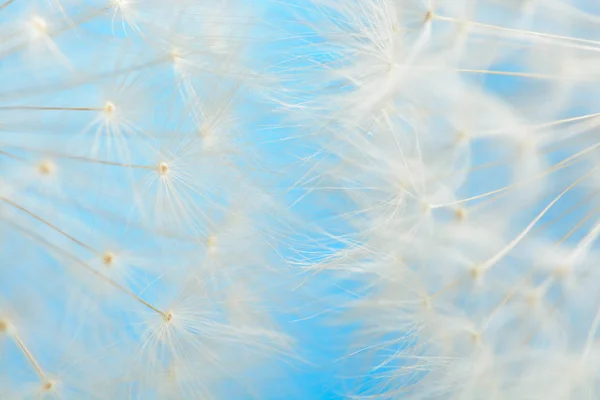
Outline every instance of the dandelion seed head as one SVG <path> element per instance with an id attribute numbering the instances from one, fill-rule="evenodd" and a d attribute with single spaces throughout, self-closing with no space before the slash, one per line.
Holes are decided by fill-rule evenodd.
<path id="1" fill-rule="evenodd" d="M 48 29 L 48 25 L 46 21 L 41 17 L 37 16 L 35 16 L 31 18 L 31 26 L 32 32 L 36 35 L 38 35 L 43 36 L 47 34 Z"/>
<path id="2" fill-rule="evenodd" d="M 458 206 L 454 212 L 455 218 L 459 221 L 463 221 L 468 217 L 468 213 L 465 207 Z"/>
<path id="3" fill-rule="evenodd" d="M 206 246 L 210 255 L 214 255 L 217 253 L 218 243 L 218 239 L 216 235 L 212 234 L 210 234 L 207 239 L 206 242 Z"/>
<path id="4" fill-rule="evenodd" d="M 424 22 L 425 23 L 426 23 L 430 22 L 433 18 L 434 16 L 433 11 L 429 10 L 425 13 Z"/>
<path id="5" fill-rule="evenodd" d="M 159 174 L 163 176 L 169 174 L 170 170 L 169 165 L 165 162 L 160 162 L 157 167 Z"/>
<path id="6" fill-rule="evenodd" d="M 7 334 L 8 334 L 14 329 L 9 321 L 4 319 L 0 319 L 0 333 Z"/>
<path id="7" fill-rule="evenodd" d="M 174 316 L 173 312 L 169 310 L 165 313 L 163 318 L 166 324 L 167 323 L 171 323 L 173 320 Z"/>
<path id="8" fill-rule="evenodd" d="M 103 111 L 107 117 L 111 117 L 115 114 L 117 109 L 114 103 L 110 101 L 106 101 L 103 107 Z"/>
<path id="9" fill-rule="evenodd" d="M 113 266 L 115 266 L 114 265 L 116 261 L 116 257 L 114 253 L 110 251 L 106 251 L 102 256 L 102 263 L 103 263 L 105 267 L 109 268 Z"/>
<path id="10" fill-rule="evenodd" d="M 470 338 L 474 345 L 478 346 L 481 345 L 482 337 L 481 333 L 477 331 L 468 331 Z"/>
<path id="11" fill-rule="evenodd" d="M 49 176 L 55 173 L 56 169 L 56 165 L 51 161 L 47 160 L 40 163 L 37 168 L 38 172 L 43 176 Z"/>
<path id="12" fill-rule="evenodd" d="M 183 60 L 183 53 L 180 48 L 175 47 L 170 50 L 169 55 L 171 59 L 175 64 Z"/>
<path id="13" fill-rule="evenodd" d="M 431 296 L 427 295 L 423 297 L 423 304 L 426 310 L 428 311 L 432 311 L 433 309 L 433 300 Z"/>
<path id="14" fill-rule="evenodd" d="M 42 388 L 43 391 L 48 392 L 55 390 L 57 386 L 58 382 L 54 380 L 48 380 L 43 383 Z"/>

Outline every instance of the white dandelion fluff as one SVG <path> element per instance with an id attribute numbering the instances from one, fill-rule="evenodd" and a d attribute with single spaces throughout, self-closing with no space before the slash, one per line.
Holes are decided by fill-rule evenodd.
<path id="1" fill-rule="evenodd" d="M 293 356 L 293 340 L 279 327 L 279 294 L 285 274 L 278 251 L 283 235 L 276 224 L 277 203 L 261 182 L 260 141 L 255 126 L 264 111 L 259 101 L 264 81 L 249 55 L 261 39 L 261 5 L 227 0 L 212 2 L 195 1 L 113 0 L 108 1 L 44 0 L 23 2 L 14 0 L 0 3 L 0 223 L 2 255 L 0 273 L 0 396 L 4 399 L 199 399 L 261 397 L 261 383 L 272 380 L 273 360 Z"/>
<path id="2" fill-rule="evenodd" d="M 276 94 L 280 107 L 290 116 L 291 124 L 313 143 L 314 154 L 306 158 L 307 172 L 296 184 L 306 202 L 337 199 L 320 229 L 328 231 L 317 259 L 314 248 L 299 261 L 311 272 L 331 273 L 346 290 L 347 297 L 333 296 L 330 311 L 342 309 L 343 320 L 356 325 L 355 347 L 348 352 L 354 385 L 345 395 L 369 398 L 462 399 L 552 399 L 596 398 L 599 387 L 594 355 L 598 346 L 598 287 L 594 264 L 599 227 L 596 200 L 597 161 L 598 77 L 593 65 L 597 64 L 600 39 L 597 22 L 600 10 L 594 2 L 569 0 L 503 1 L 313 0 L 286 4 L 290 19 L 298 22 L 287 29 L 294 51 L 275 66 L 285 90 Z"/>

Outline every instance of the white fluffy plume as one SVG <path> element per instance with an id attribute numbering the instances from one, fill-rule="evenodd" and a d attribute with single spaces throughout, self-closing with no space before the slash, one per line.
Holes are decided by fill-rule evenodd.
<path id="1" fill-rule="evenodd" d="M 600 385 L 597 363 L 600 313 L 600 283 L 596 266 L 600 217 L 596 204 L 598 189 L 598 102 L 600 50 L 600 9 L 593 1 L 561 0 L 503 1 L 485 0 L 316 0 L 289 4 L 290 15 L 302 22 L 291 28 L 296 52 L 276 66 L 286 90 L 277 100 L 318 150 L 307 160 L 307 173 L 296 184 L 307 200 L 339 199 L 320 226 L 330 233 L 322 244 L 320 260 L 306 254 L 301 261 L 309 271 L 333 274 L 350 295 L 332 297 L 331 310 L 342 310 L 342 320 L 357 325 L 354 348 L 347 352 L 363 376 L 348 395 L 388 399 L 597 399 Z"/>
<path id="2" fill-rule="evenodd" d="M 20 0 L 0 2 L 0 376 L 0 399 L 200 399 L 260 397 L 264 385 L 280 375 L 272 366 L 292 356 L 293 341 L 277 325 L 282 308 L 278 296 L 285 274 L 278 251 L 283 237 L 276 223 L 277 206 L 264 183 L 257 125 L 265 111 L 260 101 L 264 80 L 249 56 L 261 40 L 262 6 L 241 1 L 153 0 Z"/>

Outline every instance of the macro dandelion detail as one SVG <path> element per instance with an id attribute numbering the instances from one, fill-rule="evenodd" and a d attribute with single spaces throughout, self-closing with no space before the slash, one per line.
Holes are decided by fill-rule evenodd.
<path id="1" fill-rule="evenodd" d="M 598 215 L 596 206 L 597 158 L 599 30 L 600 9 L 595 2 L 572 0 L 495 1 L 491 0 L 313 0 L 288 2 L 286 12 L 297 23 L 289 28 L 293 51 L 282 50 L 273 73 L 280 75 L 286 90 L 277 95 L 281 110 L 289 115 L 291 129 L 298 129 L 315 151 L 304 159 L 305 173 L 295 184 L 305 203 L 329 206 L 310 245 L 302 248 L 296 261 L 312 276 L 331 276 L 339 290 L 330 293 L 323 309 L 353 341 L 338 361 L 341 392 L 345 397 L 395 399 L 595 399 L 599 396 L 597 361 L 600 313 L 597 268 Z"/>
<path id="2" fill-rule="evenodd" d="M 596 266 L 600 228 L 597 205 L 598 167 L 600 6 L 591 0 L 48 0 L 0 0 L 0 399 L 280 399 L 345 398 L 470 400 L 489 399 L 595 399 L 599 397 L 600 282 Z"/>
<path id="3" fill-rule="evenodd" d="M 0 226 L 2 237 L 2 266 L 0 270 L 0 398 L 5 399 L 164 399 L 261 398 L 262 383 L 276 379 L 273 361 L 292 357 L 293 341 L 278 325 L 279 301 L 274 297 L 285 274 L 278 251 L 282 228 L 275 225 L 277 205 L 265 184 L 257 124 L 264 112 L 262 102 L 265 78 L 253 67 L 252 50 L 261 40 L 261 5 L 235 1 L 73 0 L 13 1 L 0 2 Z"/>

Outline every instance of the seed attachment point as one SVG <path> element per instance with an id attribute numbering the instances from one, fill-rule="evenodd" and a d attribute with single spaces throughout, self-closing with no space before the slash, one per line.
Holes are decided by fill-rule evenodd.
<path id="1" fill-rule="evenodd" d="M 433 19 L 434 14 L 433 13 L 433 11 L 429 10 L 428 10 L 425 15 L 423 23 L 424 22 L 425 24 L 429 22 Z"/>
<path id="2" fill-rule="evenodd" d="M 173 318 L 173 314 L 172 311 L 167 311 L 169 312 L 164 313 L 163 318 L 166 324 L 171 322 Z"/>
<path id="3" fill-rule="evenodd" d="M 456 220 L 460 221 L 464 221 L 467 217 L 467 210 L 463 207 L 458 207 L 455 211 L 454 213 Z"/>
<path id="4" fill-rule="evenodd" d="M 471 277 L 474 281 L 481 281 L 485 272 L 485 270 L 480 266 L 473 266 L 469 271 L 469 273 Z"/>
<path id="5" fill-rule="evenodd" d="M 115 104 L 109 101 L 107 101 L 104 106 L 103 109 L 104 113 L 111 115 L 115 113 L 116 109 L 116 108 Z"/>
<path id="6" fill-rule="evenodd" d="M 102 262 L 106 267 L 110 267 L 114 265 L 115 261 L 115 256 L 113 252 L 107 251 L 102 256 Z"/>
<path id="7" fill-rule="evenodd" d="M 57 393 L 56 393 L 60 388 L 61 382 L 57 380 L 53 379 L 47 379 L 42 382 L 42 387 L 41 389 L 42 393 L 54 392 L 55 397 L 57 397 Z"/>
<path id="8" fill-rule="evenodd" d="M 14 327 L 8 320 L 0 318 L 0 335 L 11 335 L 15 333 L 15 329 Z"/>
<path id="9" fill-rule="evenodd" d="M 40 174 L 44 176 L 48 176 L 52 174 L 56 169 L 56 167 L 54 163 L 50 161 L 45 161 L 38 165 L 37 169 Z"/>
<path id="10" fill-rule="evenodd" d="M 160 175 L 167 175 L 170 171 L 169 165 L 165 162 L 160 162 L 157 167 L 157 169 Z"/>
<path id="11" fill-rule="evenodd" d="M 45 20 L 38 16 L 36 16 L 31 19 L 31 25 L 34 32 L 41 34 L 46 34 L 48 29 L 48 26 Z"/>

